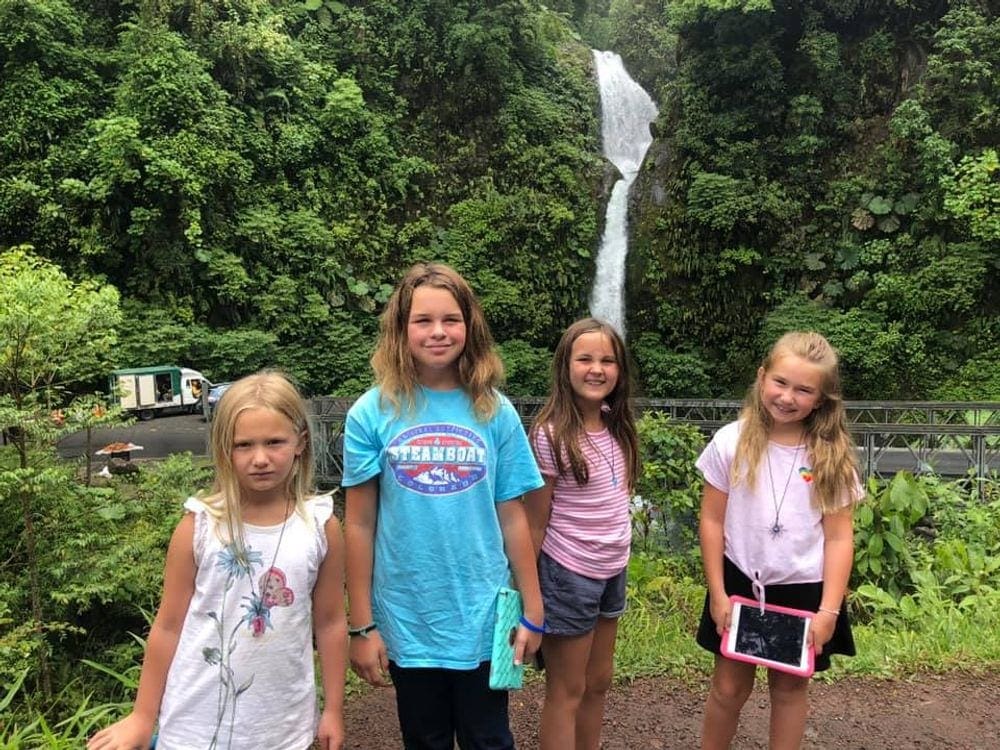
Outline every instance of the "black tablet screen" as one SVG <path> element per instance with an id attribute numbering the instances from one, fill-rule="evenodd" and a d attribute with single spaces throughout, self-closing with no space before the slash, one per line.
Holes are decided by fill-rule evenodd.
<path id="1" fill-rule="evenodd" d="M 794 666 L 798 666 L 801 661 L 805 631 L 803 617 L 765 610 L 762 613 L 758 606 L 742 606 L 736 636 L 735 651 L 740 653 Z"/>

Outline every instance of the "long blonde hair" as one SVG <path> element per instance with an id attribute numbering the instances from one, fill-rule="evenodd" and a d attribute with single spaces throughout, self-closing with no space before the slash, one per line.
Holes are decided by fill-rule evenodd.
<path id="1" fill-rule="evenodd" d="M 823 336 L 814 332 L 793 331 L 785 334 L 775 343 L 761 364 L 756 380 L 747 391 L 740 415 L 741 428 L 730 478 L 734 485 L 746 481 L 753 488 L 761 459 L 767 449 L 768 438 L 773 422 L 763 402 L 761 393 L 764 376 L 778 360 L 791 354 L 817 366 L 821 376 L 821 394 L 816 408 L 802 423 L 807 453 L 812 463 L 813 481 L 813 501 L 823 513 L 835 512 L 859 500 L 855 493 L 859 477 L 855 445 L 848 430 L 840 383 L 838 355 L 835 350 Z"/>
<path id="2" fill-rule="evenodd" d="M 603 417 L 609 431 L 622 451 L 627 474 L 627 485 L 630 491 L 634 490 L 639 468 L 638 436 L 631 405 L 632 383 L 629 361 L 624 343 L 616 330 L 606 322 L 593 318 L 585 318 L 570 325 L 563 334 L 554 352 L 552 364 L 552 391 L 533 422 L 531 433 L 533 437 L 542 429 L 550 443 L 557 470 L 561 476 L 569 470 L 578 484 L 586 484 L 589 480 L 589 471 L 580 446 L 580 439 L 584 432 L 583 416 L 576 401 L 569 374 L 574 342 L 585 333 L 600 332 L 610 339 L 619 369 L 618 380 L 615 387 L 605 400 L 609 410 Z M 564 455 L 568 460 L 569 466 L 565 466 Z"/>
<path id="3" fill-rule="evenodd" d="M 477 418 L 483 422 L 492 417 L 498 407 L 498 389 L 503 381 L 503 364 L 496 352 L 494 342 L 480 305 L 467 281 L 451 267 L 437 263 L 418 263 L 409 269 L 393 293 L 380 319 L 380 330 L 371 362 L 383 401 L 391 404 L 397 413 L 415 407 L 419 382 L 415 363 L 408 346 L 407 330 L 415 290 L 423 286 L 446 290 L 452 295 L 461 310 L 466 329 L 465 346 L 457 361 L 459 382 L 471 399 Z"/>
<path id="4" fill-rule="evenodd" d="M 217 526 L 223 543 L 242 544 L 243 534 L 240 486 L 233 468 L 232 456 L 236 423 L 240 415 L 251 409 L 269 409 L 287 418 L 303 441 L 303 450 L 297 457 L 286 482 L 285 491 L 298 513 L 309 526 L 312 522 L 304 503 L 313 493 L 314 470 L 313 451 L 307 407 L 303 398 L 286 376 L 276 371 L 263 371 L 236 381 L 224 394 L 215 407 L 210 443 L 215 472 L 215 478 L 211 491 L 201 498 L 215 517 L 225 521 Z"/>

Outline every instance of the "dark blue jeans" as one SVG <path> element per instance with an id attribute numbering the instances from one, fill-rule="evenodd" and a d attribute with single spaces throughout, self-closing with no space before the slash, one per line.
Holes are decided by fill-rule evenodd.
<path id="1" fill-rule="evenodd" d="M 459 670 L 432 668 L 403 668 L 390 661 L 389 669 L 396 691 L 398 716 L 405 750 L 453 750 L 455 739 L 462 750 L 514 750 L 515 744 L 509 727 L 507 691 L 492 691 L 489 687 L 489 662 L 484 662 L 475 670 Z"/>

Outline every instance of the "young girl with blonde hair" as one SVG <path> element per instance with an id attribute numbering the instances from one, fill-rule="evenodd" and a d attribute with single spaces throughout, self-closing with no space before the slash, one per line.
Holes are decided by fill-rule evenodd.
<path id="1" fill-rule="evenodd" d="M 507 692 L 489 689 L 493 620 L 498 592 L 512 577 L 524 600 L 524 613 L 514 641 L 515 663 L 532 657 L 545 621 L 521 495 L 543 484 L 519 418 L 510 402 L 497 391 L 503 371 L 482 311 L 468 283 L 447 265 L 420 263 L 409 270 L 395 290 L 381 318 L 380 334 L 372 360 L 377 385 L 352 406 L 345 424 L 343 485 L 346 489 L 345 533 L 351 625 L 350 657 L 354 672 L 373 685 L 384 685 L 386 671 L 392 676 L 404 747 L 452 749 L 456 740 L 461 748 L 514 748 L 507 712 Z"/>
<path id="2" fill-rule="evenodd" d="M 816 612 L 808 637 L 816 650 L 816 670 L 828 669 L 832 652 L 850 655 L 856 653 L 845 606 L 845 594 L 853 560 L 853 507 L 864 495 L 859 484 L 855 448 L 846 426 L 836 352 L 820 334 L 809 332 L 790 332 L 779 338 L 758 370 L 738 421 L 719 429 L 696 463 L 706 479 L 700 517 L 701 548 L 708 591 L 697 637 L 698 644 L 717 655 L 703 723 L 702 748 L 728 748 L 736 731 L 740 712 L 751 691 L 756 673 L 753 665 L 721 656 L 719 638 L 731 619 L 730 595 L 741 595 L 765 602 Z M 768 668 L 771 709 L 769 746 L 774 750 L 800 747 L 808 711 L 808 679 Z"/>
<path id="3" fill-rule="evenodd" d="M 306 405 L 294 386 L 279 373 L 265 372 L 236 381 L 217 405 L 210 438 L 216 475 L 211 494 L 185 502 L 186 513 L 173 533 L 167 553 L 162 600 L 151 628 L 133 712 L 88 741 L 88 750 L 130 750 L 148 747 L 158 722 L 157 750 L 199 747 L 209 748 L 307 750 L 317 738 L 323 750 L 342 748 L 344 737 L 342 714 L 346 660 L 347 631 L 343 603 L 343 558 L 341 534 L 330 496 L 312 496 L 313 464 Z M 314 637 L 322 673 L 325 708 L 318 712 L 313 657 Z"/>
<path id="4" fill-rule="evenodd" d="M 632 544 L 629 499 L 639 471 L 637 431 L 631 409 L 631 385 L 627 355 L 622 337 L 607 323 L 590 317 L 573 323 L 564 333 L 553 355 L 553 390 L 532 426 L 531 439 L 546 485 L 525 496 L 548 625 L 542 644 L 546 671 L 546 691 L 539 734 L 541 750 L 596 750 L 599 746 L 605 698 L 611 683 L 618 620 L 626 608 L 626 569 Z"/>

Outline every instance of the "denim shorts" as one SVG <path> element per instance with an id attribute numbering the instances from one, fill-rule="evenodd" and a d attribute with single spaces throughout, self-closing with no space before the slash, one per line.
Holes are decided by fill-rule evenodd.
<path id="1" fill-rule="evenodd" d="M 574 636 L 586 634 L 595 628 L 598 618 L 614 619 L 620 617 L 626 609 L 626 589 L 627 569 L 608 579 L 594 579 L 572 572 L 543 552 L 539 555 L 538 572 L 545 613 L 546 633 L 562 636 Z"/>

